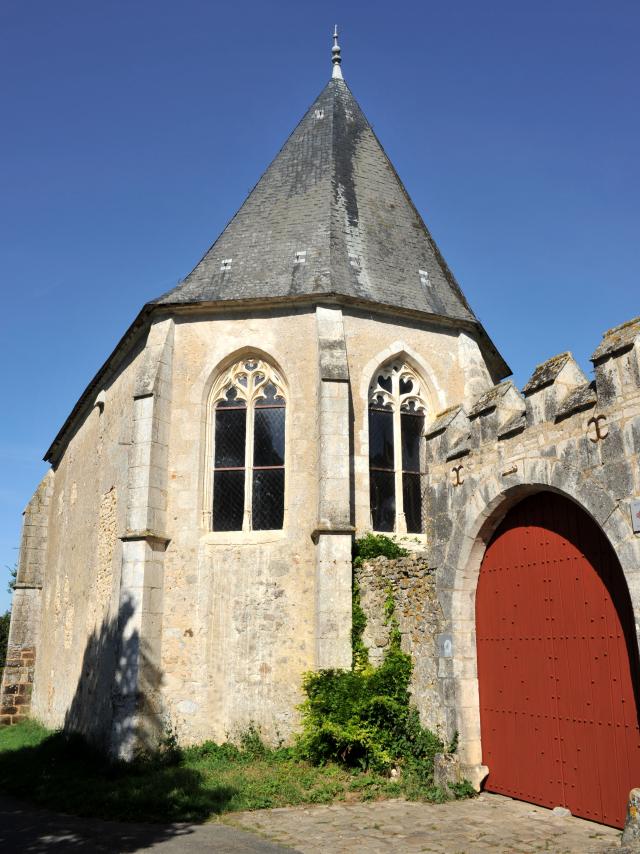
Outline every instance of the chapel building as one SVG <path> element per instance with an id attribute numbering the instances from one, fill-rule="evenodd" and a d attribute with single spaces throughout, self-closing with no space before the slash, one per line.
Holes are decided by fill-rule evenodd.
<path id="1" fill-rule="evenodd" d="M 416 661 L 414 696 L 424 723 L 450 738 L 458 731 L 462 772 L 477 785 L 493 772 L 494 790 L 537 803 L 570 803 L 575 813 L 619 824 L 621 792 L 640 782 L 640 738 L 638 734 L 636 617 L 640 596 L 640 549 L 632 512 L 640 492 L 640 321 L 631 321 L 607 333 L 594 356 L 596 382 L 589 382 L 568 352 L 541 364 L 522 393 L 505 379 L 510 372 L 464 295 L 342 75 L 336 35 L 331 78 L 219 238 L 179 286 L 145 305 L 81 397 L 46 453 L 50 468 L 26 510 L 2 699 L 4 723 L 28 713 L 50 726 L 79 730 L 120 758 L 157 738 L 169 721 L 183 743 L 220 739 L 254 722 L 268 738 L 289 737 L 297 727 L 302 675 L 313 669 L 351 667 L 352 538 L 373 530 L 402 538 L 418 556 L 396 579 L 399 597 L 422 591 L 400 614 L 403 643 Z M 522 675 L 517 662 L 550 658 L 535 626 L 545 622 L 549 636 L 580 638 L 590 618 L 573 611 L 578 598 L 599 625 L 596 634 L 617 663 L 615 673 L 599 670 L 601 715 L 623 723 L 624 733 L 597 748 L 616 756 L 617 770 L 597 769 L 599 792 L 612 789 L 611 805 L 538 774 L 539 758 L 516 756 L 524 732 L 540 724 L 550 699 L 537 683 L 563 679 L 568 694 L 586 698 L 586 682 L 574 685 L 572 666 L 581 644 L 558 640 L 562 671 Z M 557 613 L 543 613 L 550 564 L 576 568 L 575 590 L 562 580 Z M 383 568 L 359 579 L 365 598 L 390 581 Z M 590 726 L 576 722 L 566 743 L 594 742 Z M 513 567 L 538 566 L 523 589 Z M 581 669 L 586 674 L 596 657 L 582 645 Z M 625 707 L 604 697 L 613 679 Z M 557 720 L 579 719 L 575 709 L 554 709 Z M 554 624 L 571 610 L 571 628 Z"/>

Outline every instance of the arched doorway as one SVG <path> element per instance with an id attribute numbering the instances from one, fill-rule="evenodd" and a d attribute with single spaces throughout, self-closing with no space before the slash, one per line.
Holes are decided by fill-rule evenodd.
<path id="1" fill-rule="evenodd" d="M 622 828 L 629 789 L 640 784 L 640 733 L 638 725 L 638 651 L 628 590 L 616 554 L 596 523 L 573 502 L 552 492 L 540 492 L 521 501 L 507 515 L 489 542 L 481 567 L 476 597 L 477 654 L 483 762 L 490 768 L 485 789 L 548 807 L 564 805 L 575 815 Z"/>

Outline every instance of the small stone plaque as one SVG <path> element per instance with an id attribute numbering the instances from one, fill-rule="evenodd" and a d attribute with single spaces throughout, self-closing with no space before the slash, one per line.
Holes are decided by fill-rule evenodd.
<path id="1" fill-rule="evenodd" d="M 438 636 L 439 654 L 441 657 L 448 658 L 452 657 L 453 653 L 453 643 L 452 638 L 450 634 L 442 634 Z"/>
<path id="2" fill-rule="evenodd" d="M 636 499 L 631 501 L 630 507 L 631 511 L 632 526 L 634 533 L 640 533 L 640 499 Z"/>

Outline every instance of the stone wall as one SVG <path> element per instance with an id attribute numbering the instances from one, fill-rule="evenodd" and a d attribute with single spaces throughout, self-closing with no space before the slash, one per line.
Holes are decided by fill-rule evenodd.
<path id="1" fill-rule="evenodd" d="M 402 354 L 424 375 L 434 416 L 427 429 L 426 533 L 415 538 L 423 552 L 395 562 L 375 561 L 357 571 L 369 624 L 365 637 L 375 663 L 388 643 L 383 604 L 391 583 L 404 647 L 414 660 L 413 696 L 425 725 L 449 738 L 459 730 L 461 756 L 471 780 L 480 773 L 481 754 L 475 650 L 475 588 L 485 545 L 511 505 L 530 492 L 549 488 L 572 498 L 598 522 L 619 555 L 636 613 L 640 618 L 640 544 L 632 524 L 633 501 L 640 500 L 640 319 L 607 332 L 593 357 L 596 379 L 590 382 L 568 352 L 541 364 L 521 392 L 508 381 L 493 387 L 473 341 L 448 331 L 334 309 L 264 310 L 249 317 L 230 314 L 162 319 L 97 395 L 94 406 L 75 424 L 54 469 L 39 488 L 26 513 L 3 702 L 6 723 L 25 712 L 34 682 L 30 711 L 49 725 L 74 727 L 119 749 L 137 737 L 139 720 L 170 721 L 184 742 L 223 737 L 255 720 L 269 737 L 286 736 L 295 729 L 302 673 L 320 666 L 346 666 L 350 655 L 350 536 L 368 529 L 367 391 L 373 373 L 384 360 Z M 282 531 L 210 531 L 205 484 L 211 473 L 207 455 L 208 393 L 222 366 L 248 352 L 260 352 L 282 371 L 287 389 L 285 524 Z"/>
<path id="2" fill-rule="evenodd" d="M 41 631 L 41 594 L 48 549 L 49 508 L 53 491 L 53 472 L 47 472 L 24 512 L 22 539 L 12 605 L 11 623 L 8 640 L 6 664 L 2 676 L 0 699 L 0 724 L 12 724 L 29 715 L 31 710 L 35 664 Z"/>
<path id="3" fill-rule="evenodd" d="M 251 317 L 215 315 L 176 322 L 168 464 L 167 525 L 165 533 L 170 541 L 165 555 L 161 665 L 163 709 L 182 742 L 187 743 L 212 738 L 221 740 L 254 720 L 269 738 L 288 735 L 294 726 L 302 673 L 316 666 L 316 548 L 311 536 L 317 525 L 318 492 L 317 457 L 319 379 L 316 319 L 313 312 L 301 311 L 293 316 L 277 311 L 263 311 Z M 212 531 L 206 485 L 212 475 L 207 438 L 212 430 L 209 391 L 229 365 L 251 353 L 267 360 L 282 376 L 286 394 L 285 505 L 283 529 L 268 531 Z"/>
<path id="4" fill-rule="evenodd" d="M 396 616 L 401 634 L 401 648 L 413 658 L 413 672 L 411 687 L 413 701 L 418 707 L 423 725 L 435 732 L 444 734 L 445 724 L 438 686 L 438 640 L 443 624 L 443 612 L 437 596 L 435 574 L 423 551 L 399 559 L 375 558 L 356 568 L 356 578 L 360 591 L 360 602 L 367 619 L 363 640 L 368 649 L 371 663 L 378 666 L 389 644 L 391 630 L 385 622 L 385 602 L 390 592 L 393 596 Z"/>
<path id="5" fill-rule="evenodd" d="M 480 350 L 470 338 L 461 349 L 458 333 L 426 322 L 410 322 L 338 308 L 319 307 L 315 310 L 257 311 L 250 317 L 228 313 L 176 319 L 168 477 L 166 537 L 170 540 L 165 558 L 162 653 L 162 699 L 167 715 L 184 742 L 223 737 L 255 720 L 268 737 L 287 737 L 297 726 L 303 672 L 320 667 L 350 665 L 351 591 L 351 540 L 354 527 L 363 530 L 369 526 L 368 481 L 367 394 L 374 373 L 383 361 L 401 354 L 414 361 L 428 381 L 433 410 L 467 394 L 465 362 L 474 362 L 473 380 L 491 386 L 489 371 L 479 364 Z M 213 381 L 231 360 L 253 351 L 273 363 L 285 379 L 287 391 L 287 474 L 283 531 L 210 532 L 203 483 L 211 476 L 207 464 L 207 395 Z M 426 692 L 434 677 L 427 656 L 418 656 L 415 669 Z"/>
<path id="6" fill-rule="evenodd" d="M 47 641 L 36 654 L 33 713 L 49 725 L 78 729 L 126 759 L 139 739 L 153 739 L 168 721 L 184 743 L 223 738 L 255 721 L 269 738 L 287 737 L 297 726 L 303 672 L 321 667 L 350 665 L 352 535 L 369 527 L 367 394 L 375 370 L 387 360 L 403 356 L 423 375 L 431 412 L 492 385 L 477 342 L 453 329 L 422 320 L 410 320 L 339 307 L 309 305 L 289 308 L 257 307 L 250 311 L 159 308 L 145 336 L 102 379 L 94 400 L 76 412 L 55 445 L 53 490 L 48 511 L 49 537 L 39 617 L 32 623 Z M 252 352 L 272 363 L 283 376 L 287 399 L 285 521 L 281 531 L 212 531 L 210 522 L 211 428 L 210 389 L 222 370 Z M 415 690 L 426 724 L 441 727 L 434 695 L 433 625 L 423 609 L 434 605 L 429 581 L 416 570 L 398 580 L 398 591 L 414 590 L 398 612 L 415 660 Z"/>
<path id="7" fill-rule="evenodd" d="M 48 511 L 48 548 L 42 576 L 41 608 L 37 625 L 40 639 L 35 662 L 32 714 L 48 726 L 79 730 L 102 745 L 106 744 L 112 721 L 112 686 L 115 663 L 118 620 L 118 594 L 122 557 L 122 545 L 119 538 L 125 527 L 128 464 L 132 438 L 131 399 L 140 351 L 139 346 L 96 391 L 93 403 L 71 433 L 66 449 L 50 472 L 52 491 Z"/>

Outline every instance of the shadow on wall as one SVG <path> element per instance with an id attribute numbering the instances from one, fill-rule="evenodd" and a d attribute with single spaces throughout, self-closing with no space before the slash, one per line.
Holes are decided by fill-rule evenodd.
<path id="1" fill-rule="evenodd" d="M 200 822 L 224 810 L 237 792 L 233 787 L 217 784 L 188 762 L 182 751 L 167 743 L 157 750 L 157 733 L 144 729 L 131 763 L 114 761 L 107 756 L 114 722 L 119 728 L 119 739 L 132 740 L 138 705 L 148 702 L 155 708 L 162 675 L 140 643 L 139 633 L 132 626 L 134 611 L 133 601 L 124 601 L 117 617 L 103 622 L 88 639 L 83 658 L 81 674 L 65 719 L 64 731 L 49 733 L 34 721 L 26 721 L 16 727 L 6 727 L 0 736 L 0 850 L 49 851 L 49 838 L 61 834 L 59 844 L 51 842 L 51 849 L 70 851 L 137 851 L 163 840 L 190 833 L 189 826 L 170 822 Z M 133 827 L 105 827 L 103 832 L 113 840 L 111 847 L 101 847 L 91 822 L 50 814 L 4 796 L 20 797 L 59 812 L 114 820 L 159 823 Z M 139 684 L 149 691 L 148 699 L 140 695 Z"/>
<path id="2" fill-rule="evenodd" d="M 117 618 L 105 618 L 100 626 L 96 628 L 88 638 L 83 656 L 82 665 L 74 695 L 65 716 L 64 731 L 79 733 L 105 752 L 109 750 L 114 708 L 114 691 L 119 643 L 119 637 L 133 616 L 134 610 L 132 602 L 128 599 L 121 605 Z M 131 660 L 133 645 L 138 643 L 138 635 L 136 631 L 131 637 L 131 643 L 129 649 L 123 646 L 122 655 L 125 669 L 131 670 L 134 662 Z"/>
<path id="3" fill-rule="evenodd" d="M 131 623 L 135 612 L 133 600 L 128 596 L 121 604 L 117 618 L 105 619 L 87 640 L 79 678 L 73 698 L 65 716 L 64 731 L 78 733 L 106 753 L 128 744 L 130 756 L 135 752 L 146 752 L 156 748 L 162 733 L 159 692 L 162 682 L 162 672 L 154 662 L 149 646 L 141 639 L 137 628 L 132 628 Z M 154 725 L 137 726 L 137 718 L 141 712 Z"/>

